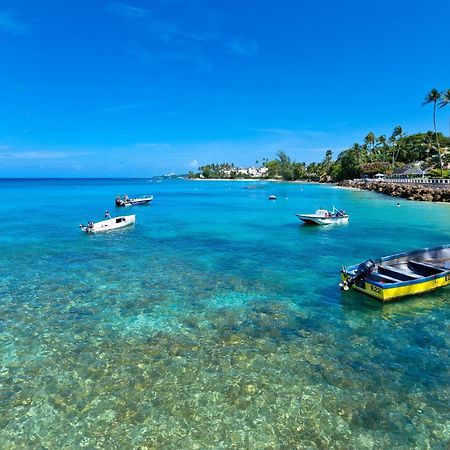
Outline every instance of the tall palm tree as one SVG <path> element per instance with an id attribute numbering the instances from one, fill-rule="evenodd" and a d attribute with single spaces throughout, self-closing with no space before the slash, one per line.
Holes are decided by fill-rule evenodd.
<path id="1" fill-rule="evenodd" d="M 400 148 L 398 148 L 398 142 L 400 138 L 401 138 L 403 134 L 403 130 L 401 126 L 396 126 L 393 131 L 391 137 L 390 136 L 389 140 L 391 143 L 393 148 L 392 153 L 392 168 L 394 168 L 395 161 L 398 156 L 399 151 L 400 153 Z"/>
<path id="2" fill-rule="evenodd" d="M 380 151 L 380 155 L 383 162 L 385 160 L 385 156 L 386 144 L 387 140 L 385 135 L 380 135 L 376 140 L 376 146 L 381 149 Z"/>
<path id="3" fill-rule="evenodd" d="M 368 149 L 370 153 L 370 158 L 372 161 L 373 153 L 374 153 L 375 141 L 376 140 L 375 136 L 373 132 L 369 132 L 364 139 L 364 142 L 368 148 Z"/>
<path id="4" fill-rule="evenodd" d="M 433 88 L 426 96 L 422 104 L 423 105 L 430 104 L 428 103 L 433 103 L 433 121 L 436 141 L 440 164 L 441 174 L 441 178 L 443 175 L 443 170 L 442 159 L 439 146 L 439 142 L 437 133 L 436 120 L 436 107 L 437 103 L 441 98 L 441 94 L 437 89 Z"/>
<path id="5" fill-rule="evenodd" d="M 442 99 L 439 104 L 439 107 L 442 108 L 450 104 L 450 89 L 448 89 L 442 93 L 441 96 Z M 450 132 L 450 118 L 449 120 L 449 134 Z"/>
<path id="6" fill-rule="evenodd" d="M 361 152 L 362 148 L 361 147 L 358 143 L 354 143 L 351 149 L 352 150 L 355 157 L 356 164 L 359 169 L 359 167 L 362 161 L 361 160 Z"/>

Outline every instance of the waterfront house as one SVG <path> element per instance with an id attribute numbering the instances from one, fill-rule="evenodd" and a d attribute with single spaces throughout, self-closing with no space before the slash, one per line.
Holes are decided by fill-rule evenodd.
<path id="1" fill-rule="evenodd" d="M 402 179 L 407 178 L 423 178 L 426 174 L 426 172 L 416 166 L 408 166 L 400 169 L 396 169 L 393 174 L 391 178 L 398 178 Z"/>

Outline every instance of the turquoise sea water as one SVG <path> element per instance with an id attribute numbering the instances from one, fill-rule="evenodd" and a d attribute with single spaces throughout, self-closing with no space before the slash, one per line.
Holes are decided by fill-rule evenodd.
<path id="1" fill-rule="evenodd" d="M 449 288 L 393 304 L 383 304 L 355 292 L 342 293 L 338 288 L 340 265 L 411 249 L 449 243 L 450 205 L 402 201 L 368 192 L 347 190 L 331 186 L 281 183 L 125 180 L 0 180 L 4 223 L 0 237 L 0 448 L 216 449 L 329 448 L 376 449 L 446 448 L 450 445 L 449 378 Z M 78 223 L 102 219 L 106 208 L 113 214 L 137 213 L 136 227 L 90 237 L 78 231 Z M 350 224 L 333 227 L 302 226 L 294 214 L 335 205 L 350 213 Z M 152 205 L 121 209 L 113 207 L 117 194 L 154 194 Z M 277 194 L 277 201 L 266 200 L 269 194 Z"/>

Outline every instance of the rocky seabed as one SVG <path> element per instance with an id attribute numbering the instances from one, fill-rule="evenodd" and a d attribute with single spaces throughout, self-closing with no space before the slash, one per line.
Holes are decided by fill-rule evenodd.
<path id="1" fill-rule="evenodd" d="M 375 181 L 346 180 L 339 183 L 339 186 L 368 190 L 396 197 L 406 198 L 410 200 L 441 202 L 450 202 L 450 189 L 426 186 L 415 184 L 393 183 L 391 182 Z"/>

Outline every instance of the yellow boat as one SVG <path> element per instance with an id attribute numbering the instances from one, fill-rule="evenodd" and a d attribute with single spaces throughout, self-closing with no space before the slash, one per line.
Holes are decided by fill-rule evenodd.
<path id="1" fill-rule="evenodd" d="M 347 290 L 351 287 L 384 302 L 390 301 L 407 296 L 424 293 L 450 284 L 450 244 L 436 247 L 395 254 L 375 260 L 368 260 L 360 264 L 341 268 L 341 289 Z"/>

